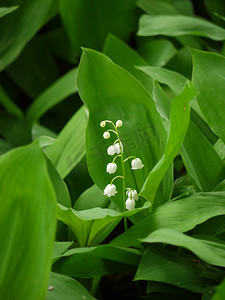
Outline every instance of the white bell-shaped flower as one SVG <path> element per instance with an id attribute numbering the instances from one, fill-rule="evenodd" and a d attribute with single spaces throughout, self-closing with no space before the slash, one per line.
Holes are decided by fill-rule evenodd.
<path id="1" fill-rule="evenodd" d="M 100 124 L 100 127 L 104 128 L 106 126 L 106 122 L 104 121 L 103 120 Z"/>
<path id="2" fill-rule="evenodd" d="M 121 120 L 118 120 L 116 123 L 116 127 L 122 127 L 123 123 Z"/>
<path id="3" fill-rule="evenodd" d="M 111 156 L 115 154 L 116 153 L 113 145 L 112 145 L 108 147 L 107 151 L 108 155 L 112 155 Z"/>
<path id="4" fill-rule="evenodd" d="M 109 139 L 110 137 L 110 133 L 107 131 L 103 133 L 104 140 L 105 139 Z"/>
<path id="5" fill-rule="evenodd" d="M 119 142 L 115 144 L 114 147 L 115 153 L 120 154 L 121 151 L 121 149 L 123 154 L 123 146 L 121 142 Z"/>
<path id="6" fill-rule="evenodd" d="M 104 191 L 104 195 L 107 195 L 107 197 L 115 196 L 117 192 L 116 190 L 116 186 L 113 184 L 109 184 L 105 187 Z"/>
<path id="7" fill-rule="evenodd" d="M 131 166 L 133 170 L 141 169 L 145 166 L 141 163 L 143 162 L 138 158 L 136 158 L 132 160 L 131 165 Z"/>
<path id="8" fill-rule="evenodd" d="M 125 203 L 127 211 L 128 210 L 133 210 L 135 207 L 135 203 L 134 199 L 132 199 L 128 198 Z"/>
<path id="9" fill-rule="evenodd" d="M 136 190 L 130 190 L 128 193 L 129 198 L 130 198 L 136 201 L 139 199 L 138 194 Z"/>
<path id="10" fill-rule="evenodd" d="M 116 163 L 110 163 L 107 165 L 107 169 L 106 172 L 109 172 L 107 173 L 112 174 L 116 172 L 117 168 L 117 167 Z"/>

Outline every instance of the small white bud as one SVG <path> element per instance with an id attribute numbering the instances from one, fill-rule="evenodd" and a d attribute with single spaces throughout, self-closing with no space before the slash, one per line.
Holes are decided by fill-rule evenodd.
<path id="1" fill-rule="evenodd" d="M 108 197 L 115 196 L 117 192 L 116 190 L 116 186 L 113 184 L 109 184 L 105 187 L 104 191 L 104 195 L 107 195 Z"/>
<path id="2" fill-rule="evenodd" d="M 131 166 L 133 170 L 141 169 L 145 166 L 141 163 L 143 162 L 138 158 L 136 158 L 132 160 L 131 165 Z"/>
<path id="3" fill-rule="evenodd" d="M 116 172 L 117 168 L 117 167 L 116 163 L 110 163 L 107 165 L 107 169 L 106 172 L 109 172 L 107 173 L 112 174 Z"/>
<path id="4" fill-rule="evenodd" d="M 128 198 L 125 203 L 127 211 L 128 210 L 133 210 L 135 207 L 135 201 L 132 199 Z"/>
<path id="5" fill-rule="evenodd" d="M 123 123 L 121 120 L 118 120 L 116 123 L 116 127 L 122 127 Z"/>
<path id="6" fill-rule="evenodd" d="M 111 156 L 115 154 L 115 150 L 113 145 L 112 145 L 108 147 L 107 151 L 108 155 L 112 155 Z"/>
<path id="7" fill-rule="evenodd" d="M 106 126 L 106 122 L 104 121 L 103 120 L 100 124 L 100 127 L 104 128 Z"/>
<path id="8" fill-rule="evenodd" d="M 139 199 L 138 194 L 136 190 L 130 190 L 128 193 L 129 198 L 134 200 L 137 201 Z"/>
<path id="9" fill-rule="evenodd" d="M 109 139 L 110 137 L 110 133 L 107 131 L 103 133 L 104 140 L 105 139 Z"/>
<path id="10" fill-rule="evenodd" d="M 123 154 L 123 146 L 121 142 L 118 143 L 117 142 L 114 146 L 115 153 L 120 154 L 121 150 L 120 152 L 120 147 L 122 151 Z"/>

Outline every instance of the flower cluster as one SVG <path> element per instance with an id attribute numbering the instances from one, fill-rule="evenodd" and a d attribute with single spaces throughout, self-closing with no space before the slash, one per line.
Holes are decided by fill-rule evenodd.
<path id="1" fill-rule="evenodd" d="M 117 165 L 115 162 L 118 157 L 121 157 L 121 161 L 123 173 L 123 176 L 117 176 L 112 179 L 111 183 L 106 186 L 104 190 L 104 195 L 107 195 L 107 197 L 115 196 L 117 193 L 116 187 L 113 183 L 113 181 L 117 178 L 122 178 L 125 183 L 125 176 L 124 171 L 123 164 L 130 159 L 133 158 L 131 162 L 131 169 L 134 170 L 142 169 L 144 166 L 139 158 L 132 156 L 129 157 L 124 160 L 123 157 L 123 145 L 120 139 L 118 131 L 118 128 L 123 126 L 123 122 L 120 120 L 118 120 L 115 125 L 112 121 L 106 120 L 105 120 L 100 123 L 100 125 L 103 129 L 106 125 L 108 123 L 112 124 L 114 129 L 109 129 L 103 133 L 103 138 L 105 139 L 109 139 L 111 135 L 110 132 L 114 133 L 117 137 L 113 144 L 109 146 L 107 150 L 107 155 L 112 156 L 117 155 L 113 158 L 112 162 L 108 163 L 106 168 L 106 172 L 110 174 L 114 174 L 117 170 Z M 127 199 L 125 203 L 125 206 L 127 210 L 131 210 L 135 208 L 135 203 L 139 198 L 138 199 L 138 194 L 136 190 L 129 188 L 127 188 L 127 193 L 126 191 Z"/>

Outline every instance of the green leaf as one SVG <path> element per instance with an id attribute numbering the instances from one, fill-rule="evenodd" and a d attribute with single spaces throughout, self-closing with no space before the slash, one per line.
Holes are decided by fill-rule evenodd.
<path id="1" fill-rule="evenodd" d="M 17 58 L 25 46 L 29 41 L 36 33 L 42 25 L 45 17 L 48 11 L 51 1 L 49 0 L 32 0 L 34 1 L 26 0 L 14 0 L 9 3 L 19 5 L 19 8 L 12 14 L 5 18 L 0 19 L 0 72 L 5 68 Z"/>
<path id="2" fill-rule="evenodd" d="M 46 149 L 45 153 L 52 162 L 56 168 L 62 178 L 65 178 L 70 172 L 81 160 L 84 157 L 86 149 L 85 148 L 85 141 L 86 119 L 84 107 L 81 107 L 73 116 L 65 126 L 62 130 L 57 137 L 58 143 Z"/>
<path id="3" fill-rule="evenodd" d="M 56 197 L 48 173 L 45 160 L 37 142 L 36 143 L 13 150 L 0 157 L 0 178 L 1 182 L 0 197 L 1 208 L 0 215 L 0 242 L 1 246 L 0 251 L 0 298 L 5 299 L 44 299 L 46 292 L 50 272 L 53 243 L 55 235 L 56 219 L 55 209 L 56 203 Z"/>
<path id="4" fill-rule="evenodd" d="M 103 194 L 102 190 L 100 190 L 94 183 L 89 189 L 85 190 L 77 200 L 75 203 L 74 208 L 76 210 L 81 210 L 90 209 L 96 207 L 104 208 L 108 208 L 108 206 L 110 202 L 109 198 Z"/>
<path id="5" fill-rule="evenodd" d="M 69 226 L 69 227 L 74 233 L 80 246 L 82 247 L 87 246 L 93 246 L 97 245 L 103 241 L 107 236 L 125 216 L 128 217 L 134 215 L 144 209 L 148 209 L 150 205 L 147 202 L 144 207 L 135 209 L 130 211 L 127 211 L 122 214 L 114 210 L 108 209 L 103 209 L 99 207 L 94 208 L 81 211 L 77 211 L 71 208 L 67 208 L 61 205 L 58 205 L 57 210 L 57 218 Z"/>
<path id="6" fill-rule="evenodd" d="M 70 300 L 79 299 L 90 300 L 94 300 L 95 298 L 89 294 L 85 288 L 77 281 L 74 279 L 70 277 L 55 273 L 52 272 L 50 276 L 49 285 L 49 287 L 47 293 L 46 300 Z"/>
<path id="7" fill-rule="evenodd" d="M 79 0 L 75 1 L 71 0 L 60 0 L 59 5 L 59 10 L 62 21 L 75 51 L 75 55 L 79 55 L 81 52 L 81 46 L 101 50 L 108 33 L 114 34 L 120 38 L 127 40 L 129 36 L 135 27 L 136 16 L 135 11 L 136 5 L 135 0 L 114 0 L 113 3 L 108 0 L 104 1 L 96 0 L 88 1 L 90 0 Z"/>
<path id="8" fill-rule="evenodd" d="M 153 82 L 152 78 L 148 76 L 144 73 L 139 70 L 135 67 L 137 65 L 146 66 L 148 65 L 146 61 L 135 51 L 125 43 L 110 34 L 107 38 L 104 45 L 103 53 L 109 57 L 115 63 L 119 65 L 123 68 L 125 69 L 139 80 L 150 93 L 151 95 L 152 91 L 152 86 Z"/>
<path id="9" fill-rule="evenodd" d="M 175 55 L 177 51 L 173 44 L 168 40 L 164 39 L 157 39 L 159 40 L 154 40 L 147 43 L 142 46 L 138 51 L 141 55 L 148 63 L 148 64 L 152 66 L 161 67 L 163 66 Z"/>
<path id="10" fill-rule="evenodd" d="M 142 15 L 139 22 L 139 29 L 136 35 L 143 36 L 152 36 L 161 35 L 172 36 L 193 35 L 207 37 L 217 41 L 224 40 L 225 38 L 225 31 L 223 28 L 216 25 L 206 20 L 195 17 L 180 15 L 176 15 L 172 16 L 163 14 L 165 15 L 150 16 L 148 15 Z"/>
<path id="11" fill-rule="evenodd" d="M 53 271 L 70 276 L 84 278 L 92 278 L 96 276 L 107 274 L 112 274 L 127 271 L 134 271 L 139 263 L 142 252 L 139 250 L 126 248 L 122 248 L 114 247 L 110 245 L 101 245 L 96 247 L 92 247 L 78 248 L 72 249 L 64 253 L 62 257 L 53 265 Z"/>
<path id="12" fill-rule="evenodd" d="M 67 251 L 69 247 L 74 243 L 72 242 L 55 242 L 54 245 L 52 258 L 53 260 L 59 257 L 65 252 Z"/>
<path id="13" fill-rule="evenodd" d="M 223 267 L 225 266 L 225 244 L 204 240 L 185 235 L 173 229 L 164 228 L 155 231 L 145 238 L 140 240 L 141 242 L 148 243 L 164 243 L 176 246 L 183 247 L 193 252 L 194 254 L 207 263 L 218 266 Z"/>
<path id="14" fill-rule="evenodd" d="M 172 1 L 154 0 L 149 1 L 147 0 L 138 0 L 137 2 L 137 6 L 150 15 L 156 15 L 163 14 L 174 15 L 179 14 L 179 12 L 176 8 L 171 2 Z"/>
<path id="15" fill-rule="evenodd" d="M 31 123 L 33 123 L 39 119 L 44 113 L 57 104 L 69 96 L 77 91 L 76 88 L 75 77 L 76 79 L 77 68 L 74 68 L 68 72 L 59 79 L 34 100 L 34 101 L 27 111 L 26 116 L 27 120 Z"/>
<path id="16" fill-rule="evenodd" d="M 115 140 L 114 135 L 108 140 L 104 140 L 102 136 L 104 131 L 99 125 L 101 121 L 106 119 L 114 121 L 120 119 L 124 122 L 124 126 L 119 129 L 119 131 L 124 148 L 124 158 L 133 155 L 143 160 L 144 168 L 135 172 L 130 171 L 129 162 L 125 163 L 126 187 L 131 187 L 139 190 L 148 174 L 159 159 L 162 154 L 165 143 L 166 135 L 160 116 L 156 109 L 154 101 L 150 95 L 138 81 L 125 70 L 115 64 L 107 57 L 95 51 L 85 49 L 79 67 L 77 81 L 78 90 L 81 97 L 87 106 L 89 111 L 89 117 L 87 131 L 87 160 L 90 174 L 93 180 L 102 191 L 108 183 L 109 184 L 113 177 L 106 174 L 106 164 L 111 161 L 107 154 L 106 150 Z M 168 172 L 157 196 L 162 201 L 167 201 L 171 190 L 171 173 Z M 124 209 L 124 203 L 119 192 L 117 195 L 111 198 L 122 212 Z M 116 185 L 118 191 L 122 190 L 122 181 L 118 179 Z M 118 162 L 118 169 L 116 175 L 122 174 L 121 166 Z"/>
<path id="17" fill-rule="evenodd" d="M 221 284 L 216 287 L 216 292 L 214 296 L 213 295 L 212 300 L 223 300 L 225 295 L 225 279 L 224 279 Z"/>
<path id="18" fill-rule="evenodd" d="M 203 292 L 206 285 L 211 282 L 201 276 L 204 270 L 203 266 L 199 265 L 192 261 L 192 257 L 187 255 L 177 253 L 168 251 L 160 247 L 150 246 L 143 255 L 141 260 L 136 274 L 134 280 L 147 280 L 166 283 L 171 284 L 178 287 L 187 289 L 194 292 L 199 293 Z"/>
<path id="19" fill-rule="evenodd" d="M 190 107 L 189 103 L 193 98 L 197 92 L 191 83 L 188 81 L 182 93 L 179 95 L 172 101 L 170 115 L 170 127 L 168 137 L 163 156 L 149 174 L 141 190 L 140 195 L 144 196 L 147 200 L 153 203 L 158 187 L 171 163 L 176 156 L 179 151 L 184 139 L 189 125 L 190 115 Z"/>
<path id="20" fill-rule="evenodd" d="M 133 245 L 136 245 L 140 243 L 139 239 L 145 238 L 149 234 L 154 231 L 158 229 L 165 228 L 170 228 L 175 229 L 180 232 L 184 232 L 193 229 L 196 225 L 200 224 L 213 217 L 216 216 L 225 214 L 225 205 L 224 200 L 225 192 L 212 192 L 210 193 L 196 193 L 188 197 L 164 204 L 156 209 L 148 216 L 144 219 L 130 228 L 124 233 L 114 239 L 111 243 L 112 245 L 126 247 Z"/>
<path id="21" fill-rule="evenodd" d="M 19 107 L 15 104 L 14 103 L 9 97 L 6 92 L 3 88 L 4 87 L 0 86 L 0 103 L 3 105 L 7 112 L 11 114 L 20 119 L 23 119 L 23 113 Z"/>
<path id="22" fill-rule="evenodd" d="M 192 50 L 193 60 L 193 82 L 194 86 L 198 89 L 199 93 L 197 97 L 197 100 L 201 110 L 206 120 L 212 129 L 223 141 L 225 144 L 225 129 L 224 125 L 225 103 L 224 95 L 225 93 L 225 76 L 224 72 L 225 64 L 225 57 L 214 53 Z"/>
<path id="23" fill-rule="evenodd" d="M 59 72 L 56 64 L 51 53 L 46 45 L 38 35 L 32 39 L 24 49 L 18 59 L 9 66 L 6 70 L 7 75 L 31 98 L 35 98 L 43 91 L 55 81 L 59 76 Z"/>
<path id="24" fill-rule="evenodd" d="M 17 7 L 19 6 L 14 6 L 10 7 L 0 7 L 0 18 L 1 18 L 14 11 L 19 8 Z"/>

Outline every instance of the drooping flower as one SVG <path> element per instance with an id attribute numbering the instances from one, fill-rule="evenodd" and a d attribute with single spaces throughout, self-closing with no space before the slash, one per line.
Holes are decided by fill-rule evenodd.
<path id="1" fill-rule="evenodd" d="M 119 142 L 114 145 L 114 149 L 115 153 L 120 154 L 121 151 L 119 150 L 122 150 L 122 154 L 123 152 L 123 146 L 121 142 Z M 121 146 L 121 149 L 120 148 Z"/>
<path id="2" fill-rule="evenodd" d="M 109 139 L 110 137 L 110 133 L 107 131 L 103 133 L 104 140 L 105 139 Z"/>
<path id="3" fill-rule="evenodd" d="M 100 124 L 100 127 L 104 128 L 106 126 L 106 122 L 104 121 L 103 120 Z"/>
<path id="4" fill-rule="evenodd" d="M 116 123 L 116 127 L 122 127 L 123 123 L 121 120 L 118 120 Z"/>
<path id="5" fill-rule="evenodd" d="M 136 190 L 130 190 L 128 193 L 129 198 L 134 200 L 137 201 L 139 199 L 138 194 Z"/>
<path id="6" fill-rule="evenodd" d="M 111 156 L 115 154 L 116 153 L 113 145 L 112 145 L 108 147 L 107 151 L 108 155 L 112 155 Z"/>
<path id="7" fill-rule="evenodd" d="M 128 210 L 133 210 L 135 207 L 135 203 L 134 199 L 127 198 L 126 202 L 125 203 L 127 211 Z"/>
<path id="8" fill-rule="evenodd" d="M 110 163 L 107 165 L 107 169 L 106 172 L 109 172 L 107 173 L 112 174 L 116 172 L 117 168 L 117 167 L 116 163 Z"/>
<path id="9" fill-rule="evenodd" d="M 145 166 L 141 163 L 143 162 L 138 158 L 136 158 L 132 160 L 131 165 L 131 166 L 133 170 L 141 169 Z"/>
<path id="10" fill-rule="evenodd" d="M 104 195 L 107 195 L 107 197 L 115 196 L 117 192 L 116 190 L 116 186 L 113 184 L 109 184 L 105 187 L 104 191 Z"/>

